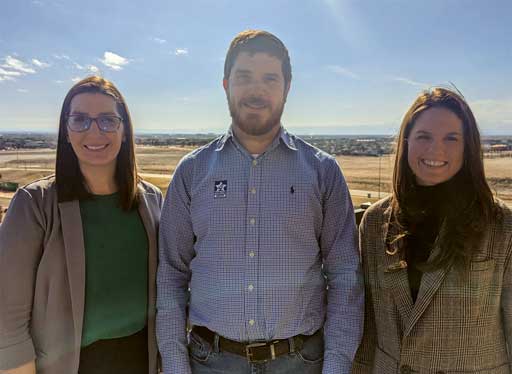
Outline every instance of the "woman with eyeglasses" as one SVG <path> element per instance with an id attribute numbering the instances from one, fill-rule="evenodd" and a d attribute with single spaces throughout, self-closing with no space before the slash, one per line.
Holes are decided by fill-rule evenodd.
<path id="1" fill-rule="evenodd" d="M 60 118 L 55 174 L 18 189 L 0 228 L 0 373 L 18 374 L 23 373 L 52 374 L 157 373 L 157 351 L 154 327 L 155 309 L 155 276 L 157 264 L 157 234 L 162 197 L 159 190 L 139 177 L 136 166 L 132 123 L 124 98 L 112 83 L 100 77 L 89 77 L 75 84 L 65 97 Z"/>
<path id="2" fill-rule="evenodd" d="M 471 109 L 460 94 L 446 88 L 435 88 L 419 95 L 404 117 L 399 134 L 394 171 L 392 196 L 376 203 L 366 211 L 360 226 L 360 244 L 366 287 L 366 304 L 364 336 L 353 366 L 352 374 L 404 374 L 413 373 L 512 374 L 512 211 L 504 203 L 494 198 L 485 178 L 479 131 Z"/>

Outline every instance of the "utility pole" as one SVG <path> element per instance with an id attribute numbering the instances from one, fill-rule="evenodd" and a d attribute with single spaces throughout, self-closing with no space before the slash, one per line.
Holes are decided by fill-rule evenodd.
<path id="1" fill-rule="evenodd" d="M 378 182 L 378 197 L 380 200 L 381 196 L 381 162 L 382 152 L 380 148 L 379 147 L 378 155 L 379 161 L 379 165 Z"/>

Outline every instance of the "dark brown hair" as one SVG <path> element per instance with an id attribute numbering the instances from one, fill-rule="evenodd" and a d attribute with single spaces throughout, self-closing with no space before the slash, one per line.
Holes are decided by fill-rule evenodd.
<path id="1" fill-rule="evenodd" d="M 266 31 L 260 30 L 247 30 L 241 32 L 235 36 L 230 45 L 226 56 L 224 68 L 224 79 L 228 80 L 233 66 L 239 54 L 243 52 L 246 52 L 252 55 L 256 53 L 265 53 L 280 60 L 282 64 L 282 71 L 284 79 L 285 87 L 287 87 L 291 81 L 292 75 L 290 59 L 288 51 L 282 41 L 274 35 Z"/>
<path id="2" fill-rule="evenodd" d="M 479 235 L 491 218 L 495 210 L 494 198 L 485 178 L 480 136 L 476 120 L 469 106 L 461 95 L 449 89 L 437 87 L 423 92 L 419 95 L 406 113 L 402 121 L 397 143 L 397 148 L 393 176 L 393 191 L 392 204 L 394 223 L 398 228 L 399 232 L 397 238 L 404 237 L 406 224 L 402 213 L 407 207 L 408 195 L 414 190 L 415 182 L 415 177 L 408 163 L 408 148 L 407 141 L 415 122 L 422 113 L 431 108 L 438 107 L 447 109 L 456 115 L 462 122 L 464 147 L 464 162 L 458 175 L 464 182 L 463 188 L 465 196 L 470 196 L 463 211 L 453 210 L 451 219 L 446 220 L 438 239 L 444 245 L 440 255 L 428 264 L 431 269 L 461 263 L 467 264 L 472 254 L 470 246 L 478 242 Z"/>
<path id="3" fill-rule="evenodd" d="M 118 189 L 120 200 L 120 205 L 123 210 L 129 210 L 134 208 L 138 205 L 137 184 L 139 180 L 134 151 L 135 147 L 134 140 L 132 122 L 125 100 L 113 83 L 101 77 L 92 76 L 79 81 L 70 89 L 65 98 L 61 109 L 56 159 L 56 181 L 58 201 L 83 200 L 92 196 L 88 189 L 77 158 L 68 139 L 67 119 L 69 115 L 71 101 L 76 95 L 84 93 L 96 93 L 106 95 L 114 99 L 119 113 L 122 118 L 122 124 L 124 131 L 124 139 L 117 157 L 115 173 L 115 179 Z"/>

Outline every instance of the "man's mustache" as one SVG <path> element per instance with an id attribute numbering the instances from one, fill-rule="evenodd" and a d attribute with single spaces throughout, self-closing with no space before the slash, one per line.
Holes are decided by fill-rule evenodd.
<path id="1" fill-rule="evenodd" d="M 260 97 L 253 96 L 242 100 L 240 103 L 241 105 L 245 105 L 262 106 L 268 106 L 270 105 L 269 101 L 264 99 Z"/>

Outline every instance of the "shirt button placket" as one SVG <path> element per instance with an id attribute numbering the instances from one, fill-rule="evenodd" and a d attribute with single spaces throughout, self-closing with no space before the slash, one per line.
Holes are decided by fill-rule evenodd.
<path id="1" fill-rule="evenodd" d="M 257 313 L 258 308 L 257 303 L 257 294 L 256 289 L 258 277 L 258 255 L 257 257 L 259 242 L 259 219 L 258 215 L 259 209 L 259 190 L 261 163 L 255 159 L 251 161 L 250 168 L 247 193 L 247 214 L 246 218 L 247 226 L 246 230 L 245 253 L 247 253 L 246 260 L 244 291 L 245 308 L 248 337 L 249 340 L 257 340 L 260 336 L 261 332 L 257 330 L 257 322 L 258 318 Z"/>

